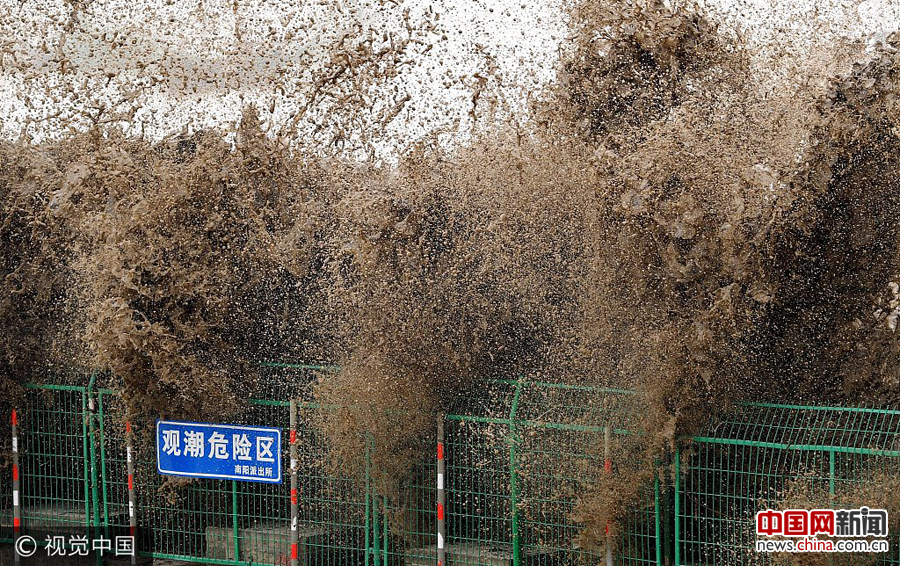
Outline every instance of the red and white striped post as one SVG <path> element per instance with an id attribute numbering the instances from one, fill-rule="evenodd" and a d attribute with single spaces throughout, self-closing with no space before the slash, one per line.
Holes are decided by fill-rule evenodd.
<path id="1" fill-rule="evenodd" d="M 445 500 L 444 477 L 445 470 L 444 453 L 444 419 L 443 415 L 438 415 L 437 428 L 437 566 L 445 566 L 446 562 L 445 535 L 446 535 L 445 514 Z"/>
<path id="2" fill-rule="evenodd" d="M 607 425 L 604 429 L 604 465 L 605 473 L 612 474 L 612 465 L 610 452 L 611 436 L 611 428 Z M 610 523 L 607 521 L 606 528 L 606 566 L 613 566 L 612 538 L 610 530 Z"/>
<path id="3" fill-rule="evenodd" d="M 13 508 L 13 516 L 14 538 L 15 544 L 13 552 L 14 558 L 14 563 L 17 565 L 21 563 L 21 557 L 18 551 L 18 543 L 21 532 L 20 482 L 19 456 L 18 445 L 18 418 L 17 409 L 13 408 L 11 416 L 12 438 L 12 486 Z"/>
<path id="4" fill-rule="evenodd" d="M 298 483 L 297 440 L 297 425 L 296 402 L 293 398 L 290 402 L 290 424 L 289 439 L 290 461 L 291 487 L 290 493 L 291 509 L 291 527 L 290 534 L 291 566 L 298 566 L 298 500 L 297 495 Z"/>
<path id="5" fill-rule="evenodd" d="M 128 492 L 128 506 L 130 535 L 132 539 L 133 548 L 133 552 L 131 556 L 131 564 L 136 566 L 137 556 L 137 538 L 136 533 L 137 529 L 136 506 L 136 497 L 134 485 L 133 443 L 133 437 L 132 426 L 128 420 L 125 424 L 126 434 L 126 457 Z"/>

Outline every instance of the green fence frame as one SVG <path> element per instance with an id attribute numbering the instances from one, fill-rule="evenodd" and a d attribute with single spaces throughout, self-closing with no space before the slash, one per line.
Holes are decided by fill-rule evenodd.
<path id="1" fill-rule="evenodd" d="M 515 380 L 494 379 L 486 382 L 483 397 L 467 400 L 469 411 L 444 415 L 445 444 L 446 536 L 448 563 L 487 566 L 499 564 L 521 565 L 594 564 L 604 557 L 572 544 L 580 529 L 571 519 L 576 491 L 590 477 L 567 473 L 554 465 L 565 459 L 580 460 L 583 467 L 603 470 L 603 439 L 608 430 L 617 435 L 630 435 L 631 431 L 615 426 L 615 416 L 609 407 L 595 401 L 634 394 L 630 391 Z M 436 563 L 435 462 L 424 462 L 406 492 L 412 495 L 407 504 L 417 510 L 415 523 L 390 534 L 391 545 L 382 563 L 431 564 Z M 661 544 L 660 489 L 658 477 L 648 489 L 648 507 L 634 512 L 621 534 L 614 558 L 616 564 L 664 564 L 663 548 Z M 552 484 L 572 487 L 568 496 L 548 490 Z M 567 415 L 547 413 L 547 405 L 558 404 Z"/>
<path id="2" fill-rule="evenodd" d="M 457 554 L 453 564 L 499 564 L 505 555 L 511 564 L 558 564 L 561 559 L 591 561 L 597 557 L 568 545 L 568 541 L 538 542 L 532 532 L 536 526 L 548 526 L 558 534 L 574 533 L 577 528 L 567 517 L 572 501 L 553 500 L 555 513 L 531 512 L 537 498 L 525 493 L 518 467 L 530 449 L 523 439 L 547 430 L 557 434 L 601 434 L 607 427 L 540 420 L 529 414 L 523 391 L 558 386 L 514 380 L 492 380 L 493 386 L 508 392 L 508 412 L 501 416 L 485 416 L 489 411 L 445 415 L 448 437 L 448 543 L 468 548 L 469 555 Z M 74 501 L 80 509 L 75 527 L 88 537 L 128 535 L 128 496 L 125 465 L 124 410 L 117 390 L 96 387 L 97 372 L 92 373 L 88 385 L 29 384 L 26 406 L 21 410 L 23 446 L 24 533 L 37 533 L 36 501 L 48 501 L 54 504 L 52 520 L 74 527 L 56 505 L 61 501 Z M 156 558 L 182 559 L 211 564 L 251 566 L 287 562 L 275 549 L 287 548 L 289 481 L 275 486 L 215 480 L 197 481 L 170 494 L 160 491 L 162 480 L 147 449 L 154 423 L 131 423 L 137 439 L 134 452 L 139 555 Z M 304 422 L 302 412 L 320 409 L 314 402 L 298 402 L 302 442 L 299 449 L 301 562 L 330 564 L 419 564 L 409 552 L 409 534 L 387 519 L 397 503 L 378 493 L 369 478 L 374 439 L 366 439 L 366 481 L 336 476 L 325 468 L 325 445 Z M 436 534 L 434 462 L 425 455 L 419 483 L 409 486 L 408 496 L 420 500 L 413 506 L 423 547 L 433 547 Z M 290 402 L 287 395 L 280 399 L 251 399 L 241 423 L 288 427 Z M 470 450 L 490 450 L 472 427 L 500 427 L 502 452 L 495 470 L 479 469 L 476 474 L 467 459 Z M 78 464 L 64 466 L 68 484 L 62 497 L 46 491 L 58 479 L 41 471 L 47 469 L 33 458 L 75 459 Z M 662 563 L 658 541 L 659 511 L 656 507 L 654 533 L 631 533 L 650 550 L 632 563 Z M 330 367 L 286 364 L 266 364 L 275 371 L 330 371 Z M 490 502 L 490 512 L 467 509 L 463 503 L 468 497 Z M 58 446 L 35 451 L 36 439 L 56 437 Z M 60 418 L 71 417 L 73 434 L 57 431 Z M 11 529 L 0 532 L 1 542 L 12 542 Z M 53 396 L 62 396 L 74 408 L 63 407 Z M 270 525 L 267 537 L 258 534 L 263 523 Z M 428 563 L 433 556 L 427 553 L 421 557 Z M 8 488 L 4 482 L 0 495 L 5 495 Z M 212 552 L 210 540 L 219 541 Z M 602 394 L 623 392 L 603 389 Z M 491 524 L 494 529 L 477 530 Z"/>
<path id="3" fill-rule="evenodd" d="M 152 443 L 145 438 L 135 446 L 135 481 L 138 517 L 138 545 L 141 555 L 154 558 L 182 559 L 211 564 L 255 566 L 290 563 L 290 498 L 289 427 L 291 401 L 276 399 L 250 399 L 245 413 L 231 420 L 236 424 L 276 426 L 282 428 L 284 483 L 275 485 L 221 480 L 199 480 L 168 494 L 160 491 L 164 479 L 156 473 Z M 301 481 L 299 487 L 299 563 L 360 564 L 367 550 L 370 515 L 364 485 L 351 478 L 337 477 L 324 470 L 324 447 L 310 428 L 299 436 L 297 460 Z M 117 391 L 101 390 L 99 394 L 103 426 L 102 491 L 103 523 L 108 533 L 126 533 L 128 524 L 126 513 L 107 513 L 110 508 L 124 508 L 127 504 L 127 486 L 125 482 L 124 424 L 114 407 L 120 402 Z M 131 423 L 136 435 L 153 433 L 154 422 Z M 298 414 L 305 411 L 318 408 L 316 403 L 296 403 Z"/>
<path id="4" fill-rule="evenodd" d="M 768 557 L 753 554 L 753 515 L 763 504 L 776 508 L 790 482 L 804 481 L 837 498 L 845 488 L 880 474 L 900 475 L 900 410 L 824 407 L 752 403 L 743 405 L 702 434 L 681 439 L 674 455 L 671 483 L 659 480 L 669 468 L 663 465 L 648 489 L 646 503 L 637 505 L 622 528 L 614 559 L 615 564 L 768 564 Z M 572 521 L 576 490 L 586 478 L 580 473 L 604 465 L 604 439 L 632 437 L 626 416 L 633 391 L 515 380 L 487 380 L 484 398 L 472 399 L 445 417 L 448 564 L 531 566 L 603 563 L 603 556 L 571 544 L 580 527 Z M 124 409 L 117 390 L 96 387 L 96 371 L 86 385 L 27 384 L 20 430 L 23 532 L 34 534 L 60 533 L 111 537 L 128 533 L 128 501 L 124 447 Z M 386 566 L 436 563 L 436 461 L 429 450 L 398 501 L 377 492 L 371 479 L 375 439 L 365 438 L 365 478 L 339 476 L 325 466 L 326 447 L 309 420 L 321 407 L 312 401 L 296 401 L 301 442 L 298 447 L 300 563 Z M 134 423 L 139 552 L 144 556 L 235 566 L 287 564 L 290 501 L 288 476 L 280 486 L 217 480 L 199 480 L 174 492 L 162 492 L 151 449 L 152 422 Z M 290 388 L 280 398 L 253 398 L 237 423 L 289 427 Z M 12 542 L 9 481 L 0 482 L 0 542 Z M 270 363 L 272 372 L 330 371 L 329 367 Z M 900 533 L 892 533 L 892 551 L 878 563 L 900 565 Z M 571 469 L 558 469 L 547 462 L 572 461 Z M 391 518 L 402 507 L 409 517 L 399 523 Z M 294 378 L 281 375 L 282 385 Z"/>
<path id="5" fill-rule="evenodd" d="M 99 518 L 96 507 L 98 482 L 96 475 L 93 420 L 90 416 L 94 410 L 93 399 L 89 393 L 95 382 L 97 372 L 90 374 L 88 387 L 62 384 L 26 384 L 24 396 L 30 409 L 27 419 L 20 422 L 18 437 L 20 457 L 20 470 L 36 470 L 40 472 L 20 475 L 20 499 L 23 523 L 28 525 L 37 545 L 48 546 L 48 537 L 61 536 L 78 536 L 89 542 L 98 535 Z M 4 507 L 0 513 L 0 543 L 14 543 L 12 507 Z M 5 502 L 11 500 L 11 483 L 4 481 L 0 490 Z M 101 564 L 101 557 L 97 555 L 97 565 Z M 72 549 L 68 543 L 65 548 Z"/>
<path id="6" fill-rule="evenodd" d="M 818 503 L 823 506 L 840 505 L 842 490 L 884 475 L 900 477 L 900 411 L 878 408 L 811 406 L 747 402 L 704 434 L 683 439 L 675 455 L 675 565 L 719 563 L 736 564 L 771 564 L 774 557 L 754 553 L 755 513 L 766 508 L 783 509 L 782 499 L 798 490 L 812 490 L 826 496 Z M 892 532 L 890 536 L 891 551 L 877 560 L 877 564 L 900 564 L 900 533 Z M 831 564 L 854 564 L 854 556 L 835 554 Z"/>

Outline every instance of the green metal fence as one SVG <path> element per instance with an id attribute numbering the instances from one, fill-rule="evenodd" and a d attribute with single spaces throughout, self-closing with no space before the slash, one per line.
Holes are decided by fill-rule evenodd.
<path id="1" fill-rule="evenodd" d="M 572 520 L 576 499 L 593 474 L 604 468 L 603 442 L 606 431 L 624 435 L 621 396 L 631 396 L 632 392 L 511 380 L 490 380 L 482 385 L 479 395 L 461 400 L 453 413 L 444 415 L 447 564 L 481 566 L 524 564 L 532 565 L 595 564 L 604 560 L 604 556 L 578 547 L 576 540 L 581 526 Z M 389 544 L 378 563 L 415 565 L 436 564 L 436 459 L 421 461 L 402 495 L 403 501 L 386 501 L 382 506 L 389 510 L 404 509 L 401 517 L 375 531 Z M 638 506 L 623 529 L 614 559 L 616 564 L 663 564 L 659 533 L 658 485 L 648 487 L 646 505 Z"/>
<path id="2" fill-rule="evenodd" d="M 138 519 L 138 547 L 143 555 L 158 558 L 186 559 L 213 564 L 265 565 L 290 563 L 290 481 L 287 475 L 283 484 L 250 483 L 227 480 L 207 480 L 166 483 L 156 470 L 153 433 L 155 422 L 132 422 L 135 433 L 135 479 Z M 299 516 L 299 559 L 301 564 L 360 564 L 364 563 L 366 523 L 368 516 L 365 485 L 357 479 L 337 476 L 327 471 L 324 446 L 312 427 L 306 425 L 298 436 Z M 123 406 L 115 390 L 100 390 L 100 418 L 103 424 L 103 521 L 108 533 L 125 535 L 128 526 L 127 503 L 127 494 Z M 250 399 L 245 413 L 231 420 L 232 424 L 282 427 L 282 470 L 288 470 L 290 402 L 286 393 L 282 399 Z M 303 425 L 302 413 L 316 408 L 312 402 L 301 402 L 296 405 Z"/>
<path id="3" fill-rule="evenodd" d="M 824 496 L 819 504 L 838 505 L 858 486 L 887 477 L 900 477 L 900 411 L 757 404 L 748 404 L 701 435 L 681 440 L 670 467 L 664 465 L 620 526 L 612 562 L 617 564 L 767 564 L 770 558 L 754 553 L 754 515 L 759 509 L 780 508 L 795 496 Z M 444 417 L 447 565 L 584 565 L 605 563 L 606 556 L 577 543 L 582 526 L 573 519 L 578 499 L 597 472 L 620 473 L 620 461 L 609 440 L 637 438 L 629 425 L 640 401 L 632 392 L 517 380 L 490 380 L 474 398 L 464 399 Z M 361 439 L 367 451 L 365 475 L 341 474 L 328 467 L 327 447 L 311 422 L 319 407 L 304 392 L 316 367 L 278 364 L 265 379 L 267 387 L 233 423 L 282 427 L 284 470 L 289 469 L 287 440 L 292 396 L 298 413 L 299 564 L 388 566 L 436 564 L 436 463 L 433 451 L 426 452 L 399 495 L 384 496 L 374 488 L 370 456 L 378 448 L 375 438 Z M 29 385 L 20 421 L 23 531 L 40 540 L 53 533 L 114 537 L 129 534 L 125 444 L 125 408 L 116 390 L 95 387 L 96 374 L 85 384 Z M 277 485 L 214 480 L 167 480 L 156 472 L 154 444 L 155 422 L 133 422 L 138 525 L 137 546 L 142 555 L 227 565 L 289 565 L 290 481 Z M 12 542 L 11 491 L 8 472 L 0 483 L 0 542 Z M 892 552 L 877 563 L 900 564 L 897 533 L 892 533 Z M 659 481 L 672 469 L 672 483 Z"/>
<path id="4" fill-rule="evenodd" d="M 632 435 L 635 394 L 631 391 L 547 383 L 532 383 L 524 386 L 517 412 L 518 422 L 513 422 L 519 448 L 518 458 L 522 473 L 523 541 L 527 547 L 544 549 L 545 559 L 540 563 L 555 563 L 551 560 L 561 558 L 565 564 L 601 564 L 606 556 L 580 547 L 577 542 L 581 526 L 572 520 L 578 496 L 598 473 L 618 474 L 627 473 L 627 466 L 621 467 L 621 459 L 632 457 L 621 452 L 616 441 Z M 660 486 L 658 475 L 652 484 L 645 485 L 644 499 L 635 503 L 623 525 L 614 526 L 620 532 L 612 558 L 615 564 L 662 564 L 665 558 L 662 545 Z"/>
<path id="5" fill-rule="evenodd" d="M 91 483 L 90 433 L 85 415 L 88 411 L 88 398 L 85 387 L 62 385 L 31 386 L 26 387 L 26 397 L 29 408 L 29 419 L 20 426 L 19 437 L 20 465 L 21 469 L 38 470 L 38 474 L 22 475 L 21 480 L 21 504 L 23 511 L 23 520 L 40 539 L 62 532 L 90 536 L 91 516 Z M 11 482 L 5 480 L 2 487 L 4 501 L 0 534 L 3 541 L 11 542 L 13 534 Z M 11 471 L 4 476 L 9 479 Z"/>
<path id="6" fill-rule="evenodd" d="M 536 418 L 548 399 L 544 385 L 496 379 L 485 388 L 486 396 L 463 405 L 471 411 L 444 416 L 447 433 L 448 564 L 537 564 L 590 563 L 598 557 L 571 545 L 578 526 L 570 520 L 576 489 L 547 491 L 548 480 L 577 485 L 579 478 L 552 476 L 552 469 L 520 471 L 523 462 L 573 457 L 597 466 L 601 453 L 581 453 L 608 428 L 580 417 L 565 423 Z M 77 528 L 87 536 L 120 536 L 128 533 L 128 496 L 125 449 L 125 409 L 116 390 L 94 387 L 95 373 L 88 385 L 32 385 L 22 414 L 24 533 L 43 536 L 46 521 Z M 142 555 L 218 564 L 289 564 L 289 486 L 213 480 L 168 482 L 155 472 L 154 422 L 133 422 L 138 549 Z M 305 415 L 312 415 L 319 407 L 301 395 L 299 401 L 298 497 L 301 564 L 433 564 L 435 557 L 436 492 L 434 452 L 427 452 L 400 497 L 380 495 L 366 478 L 342 477 L 327 467 L 327 449 Z M 251 399 L 236 423 L 288 427 L 291 394 L 304 379 L 297 374 L 322 368 L 281 364 L 269 377 L 267 398 Z M 622 559 L 634 564 L 658 562 L 653 509 L 628 535 Z M 3 540 L 12 541 L 11 526 L 4 522 Z M 367 450 L 376 450 L 374 439 L 366 440 Z M 8 482 L 2 483 L 3 495 L 9 495 Z M 7 497 L 3 497 L 6 513 L 11 516 Z"/>
<path id="7" fill-rule="evenodd" d="M 865 408 L 817 407 L 752 403 L 738 408 L 731 416 L 716 423 L 706 434 L 686 439 L 676 456 L 676 564 L 771 564 L 774 557 L 755 552 L 755 513 L 766 509 L 803 508 L 878 506 L 884 501 L 880 486 L 886 479 L 900 478 L 900 411 Z M 900 564 L 900 533 L 891 532 L 891 552 L 865 563 Z M 831 564 L 863 564 L 859 556 L 834 554 Z"/>

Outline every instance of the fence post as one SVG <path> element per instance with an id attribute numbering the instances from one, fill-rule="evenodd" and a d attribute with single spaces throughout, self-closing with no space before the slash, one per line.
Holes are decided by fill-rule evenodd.
<path id="1" fill-rule="evenodd" d="M 102 392 L 98 392 L 97 399 L 97 417 L 99 425 L 100 470 L 100 480 L 103 509 L 103 516 L 104 535 L 107 539 L 111 539 L 111 535 L 109 525 L 109 501 L 107 485 L 107 462 L 105 448 L 105 428 L 103 396 Z"/>
<path id="2" fill-rule="evenodd" d="M 512 539 L 512 552 L 513 566 L 521 566 L 521 543 L 519 501 L 518 471 L 517 460 L 517 446 L 519 442 L 516 423 L 516 415 L 521 394 L 522 380 L 521 375 L 517 383 L 509 414 L 510 440 L 510 498 L 512 515 L 511 519 Z"/>
<path id="3" fill-rule="evenodd" d="M 604 426 L 604 470 L 606 474 L 611 475 L 612 473 L 612 465 L 610 452 L 611 446 L 611 430 L 610 426 Z M 608 521 L 605 526 L 606 542 L 606 551 L 605 555 L 606 559 L 606 566 L 613 566 L 612 539 L 610 528 L 610 522 Z"/>
<path id="4" fill-rule="evenodd" d="M 373 557 L 374 563 L 374 556 L 370 538 L 371 518 L 371 500 L 370 496 L 371 490 L 370 467 L 370 441 L 369 434 L 366 432 L 365 439 L 365 531 L 364 535 L 365 539 L 365 566 L 370 566 L 370 557 Z"/>
<path id="5" fill-rule="evenodd" d="M 81 434 L 82 438 L 83 472 L 85 531 L 84 533 L 86 538 L 90 538 L 90 527 L 91 499 L 90 449 L 89 419 L 88 396 L 85 389 L 79 389 L 81 396 L 81 404 L 82 427 Z"/>
<path id="6" fill-rule="evenodd" d="M 661 566 L 663 562 L 661 547 L 661 540 L 662 536 L 661 531 L 660 494 L 660 479 L 658 466 L 658 462 L 654 467 L 655 478 L 654 483 L 654 488 L 655 532 L 655 543 L 656 563 Z"/>
<path id="7" fill-rule="evenodd" d="M 96 418 L 96 406 L 93 394 L 98 372 L 96 370 L 92 372 L 87 389 L 85 393 L 88 401 L 88 413 L 86 417 L 88 421 L 89 435 L 90 472 L 91 474 L 91 519 L 93 526 L 92 532 L 94 541 L 100 538 L 100 519 L 99 514 L 98 479 L 96 463 L 96 441 L 97 441 L 95 420 Z M 95 551 L 96 562 L 97 566 L 102 566 L 103 562 L 102 551 Z"/>
<path id="8" fill-rule="evenodd" d="M 373 544 L 372 565 L 377 566 L 381 552 L 381 545 L 379 525 L 378 500 L 377 491 L 372 481 L 371 498 Z M 372 452 L 375 448 L 374 442 L 374 438 L 369 437 L 371 447 L 367 452 L 367 472 L 371 470 L 371 458 Z"/>
<path id="9" fill-rule="evenodd" d="M 383 566 L 388 566 L 389 556 L 388 549 L 389 551 L 389 537 L 388 514 L 387 496 L 382 496 L 383 512 L 382 526 L 383 530 L 383 539 L 382 560 Z"/>
<path id="10" fill-rule="evenodd" d="M 445 543 L 446 535 L 445 512 L 445 505 L 444 476 L 445 472 L 444 451 L 444 415 L 439 413 L 437 421 L 437 566 L 444 566 L 446 563 L 446 556 Z"/>
<path id="11" fill-rule="evenodd" d="M 835 454 L 834 450 L 829 450 L 829 485 L 830 507 L 834 508 L 836 503 L 834 497 L 836 492 L 835 489 L 835 467 L 836 469 Z M 829 556 L 829 564 L 831 565 L 835 564 L 835 560 L 833 556 Z"/>
<path id="12" fill-rule="evenodd" d="M 297 491 L 298 487 L 297 466 L 297 408 L 295 399 L 291 399 L 290 404 L 290 463 L 291 485 L 290 493 L 291 509 L 291 523 L 290 540 L 291 566 L 298 566 L 298 506 Z"/>
<path id="13" fill-rule="evenodd" d="M 675 541 L 674 556 L 675 566 L 680 566 L 681 562 L 681 558 L 680 537 L 681 533 L 680 514 L 681 511 L 680 506 L 680 448 L 676 446 L 675 453 L 674 489 L 675 495 L 674 507 L 675 525 L 674 543 Z"/>
<path id="14" fill-rule="evenodd" d="M 836 492 L 835 489 L 835 453 L 833 450 L 829 450 L 829 495 L 834 496 Z M 833 501 L 832 504 L 833 507 Z"/>
<path id="15" fill-rule="evenodd" d="M 14 547 L 13 553 L 14 557 L 14 562 L 17 566 L 21 563 L 21 559 L 18 549 L 18 544 L 21 531 L 20 485 L 19 474 L 18 431 L 18 420 L 17 409 L 13 408 L 11 415 L 12 445 L 12 487 L 13 509 Z"/>
<path id="16" fill-rule="evenodd" d="M 239 534 L 238 511 L 237 480 L 232 480 L 232 508 L 233 536 L 234 558 L 236 562 L 240 560 L 240 539 Z"/>
<path id="17" fill-rule="evenodd" d="M 134 484 L 133 443 L 131 422 L 126 421 L 126 459 L 128 494 L 128 502 L 129 522 L 130 536 L 132 537 L 133 551 L 131 558 L 131 564 L 135 566 L 137 558 L 137 540 L 136 533 L 137 529 L 136 506 L 136 500 Z"/>

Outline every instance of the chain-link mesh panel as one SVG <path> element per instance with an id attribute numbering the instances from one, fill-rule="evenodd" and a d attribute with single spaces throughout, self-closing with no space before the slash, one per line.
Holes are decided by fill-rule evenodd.
<path id="1" fill-rule="evenodd" d="M 40 542 L 45 542 L 48 536 L 89 536 L 92 523 L 90 504 L 90 455 L 87 399 L 84 387 L 65 385 L 27 386 L 26 406 L 19 410 L 20 493 L 22 514 L 22 533 L 33 537 Z M 8 537 L 12 534 L 11 498 L 4 501 L 2 525 Z M 10 487 L 4 487 L 4 491 L 11 495 Z"/>
<path id="2" fill-rule="evenodd" d="M 220 564 L 237 564 L 236 556 L 240 556 L 241 527 L 245 519 L 238 514 L 241 498 L 246 496 L 241 485 L 227 480 L 197 480 L 160 476 L 156 470 L 155 422 L 149 419 L 140 419 L 132 423 L 133 437 L 135 506 L 138 524 L 136 545 L 140 554 L 185 559 L 198 558 Z M 113 392 L 101 393 L 103 444 L 104 515 L 108 533 L 115 535 L 129 532 L 129 524 L 124 402 Z"/>
<path id="3" fill-rule="evenodd" d="M 101 389 L 97 395 L 97 430 L 99 434 L 100 456 L 100 479 L 102 486 L 100 503 L 102 507 L 101 516 L 104 527 L 104 537 L 130 536 L 129 523 L 128 488 L 127 478 L 124 405 L 115 391 Z M 142 439 L 148 440 L 149 431 L 143 431 Z M 138 541 L 138 547 L 147 548 L 148 543 L 145 539 L 142 547 Z"/>
<path id="4" fill-rule="evenodd" d="M 523 534 L 524 545 L 534 554 L 534 562 L 538 564 L 593 565 L 605 561 L 605 552 L 598 548 L 585 548 L 580 536 L 584 525 L 576 520 L 577 504 L 598 474 L 618 472 L 613 457 L 610 472 L 605 472 L 605 460 L 601 452 L 605 436 L 603 429 L 579 429 L 534 426 L 523 429 L 523 443 L 521 455 L 524 529 Z M 636 501 L 626 515 L 624 524 L 609 525 L 613 534 L 610 540 L 615 564 L 657 564 L 658 484 L 652 479 L 644 488 L 641 501 Z"/>
<path id="5" fill-rule="evenodd" d="M 446 553 L 448 565 L 485 566 L 512 564 L 513 548 L 510 445 L 508 441 L 509 423 L 485 422 L 458 415 L 450 415 L 445 422 L 444 456 L 445 460 L 445 489 Z M 401 491 L 400 501 L 390 501 L 387 518 L 390 533 L 387 560 L 388 564 L 432 565 L 437 563 L 437 482 L 436 455 L 429 450 L 428 460 L 418 464 Z"/>
<path id="6" fill-rule="evenodd" d="M 522 488 L 525 545 L 533 554 L 533 561 L 540 564 L 591 565 L 606 561 L 605 550 L 586 546 L 581 536 L 584 525 L 576 520 L 576 514 L 590 512 L 588 508 L 578 510 L 578 503 L 601 475 L 607 475 L 621 482 L 635 481 L 628 466 L 636 456 L 626 450 L 638 450 L 638 457 L 644 452 L 643 440 L 631 428 L 637 397 L 630 391 L 549 383 L 533 383 L 523 386 L 517 417 L 521 448 L 518 455 Z M 610 544 L 615 564 L 657 564 L 659 552 L 657 542 L 658 517 L 657 484 L 650 479 L 640 489 L 641 497 L 626 514 L 623 524 L 609 525 L 611 536 L 603 545 Z"/>
<path id="7" fill-rule="evenodd" d="M 324 566 L 353 566 L 364 563 L 369 515 L 367 504 L 365 478 L 334 470 L 324 441 L 312 422 L 318 407 L 314 404 L 304 403 L 299 407 L 298 454 L 298 509 L 301 564 Z"/>
<path id="8" fill-rule="evenodd" d="M 770 509 L 884 506 L 891 496 L 885 493 L 900 475 L 900 412 L 883 410 L 752 404 L 743 407 L 732 416 L 721 421 L 709 433 L 694 438 L 691 448 L 679 457 L 678 464 L 682 469 L 678 479 L 677 546 L 680 564 L 773 564 L 780 557 L 756 552 L 755 514 L 759 511 Z M 867 556 L 865 564 L 900 564 L 900 533 L 891 532 L 891 552 L 882 556 Z M 860 556 L 834 554 L 828 558 L 832 564 L 863 564 Z"/>
<path id="9" fill-rule="evenodd" d="M 161 558 L 194 559 L 216 564 L 287 565 L 291 561 L 290 519 L 290 403 L 287 399 L 292 379 L 280 370 L 266 382 L 269 399 L 250 399 L 244 412 L 228 419 L 230 424 L 282 428 L 282 484 L 267 484 L 221 480 L 173 478 L 159 475 L 155 465 L 155 421 L 134 421 L 135 482 L 138 520 L 137 545 L 142 554 Z M 297 402 L 298 430 L 298 561 L 305 565 L 355 565 L 363 563 L 367 515 L 364 480 L 332 473 L 327 463 L 327 452 L 308 415 L 316 409 L 308 402 Z M 115 391 L 100 391 L 103 450 L 104 514 L 107 532 L 115 536 L 128 532 L 128 499 L 124 407 Z"/>
<path id="10" fill-rule="evenodd" d="M 578 541 L 583 526 L 575 520 L 576 502 L 604 467 L 604 434 L 607 427 L 615 435 L 631 435 L 623 428 L 633 393 L 621 391 L 493 379 L 481 388 L 478 395 L 463 400 L 445 420 L 446 553 L 447 564 L 486 565 L 526 564 L 531 565 L 594 564 L 606 560 L 601 550 L 581 548 Z M 395 529 L 388 563 L 436 564 L 436 472 L 433 454 L 418 466 L 393 514 L 400 523 Z M 642 500 L 637 502 L 619 531 L 614 558 L 617 564 L 656 564 L 660 553 L 657 532 L 659 528 L 658 484 L 651 481 Z"/>
<path id="11" fill-rule="evenodd" d="M 511 485 L 510 434 L 509 425 L 468 420 L 450 421 L 446 424 L 446 517 L 449 563 L 475 566 L 503 564 L 511 564 L 513 548 L 513 505 Z"/>
<path id="12" fill-rule="evenodd" d="M 437 557 L 436 504 L 436 465 L 429 463 L 419 463 L 401 488 L 397 499 L 389 498 L 373 494 L 377 523 L 373 536 L 377 538 L 379 547 L 383 552 L 375 555 L 375 564 L 386 564 L 429 565 L 436 564 Z"/>

